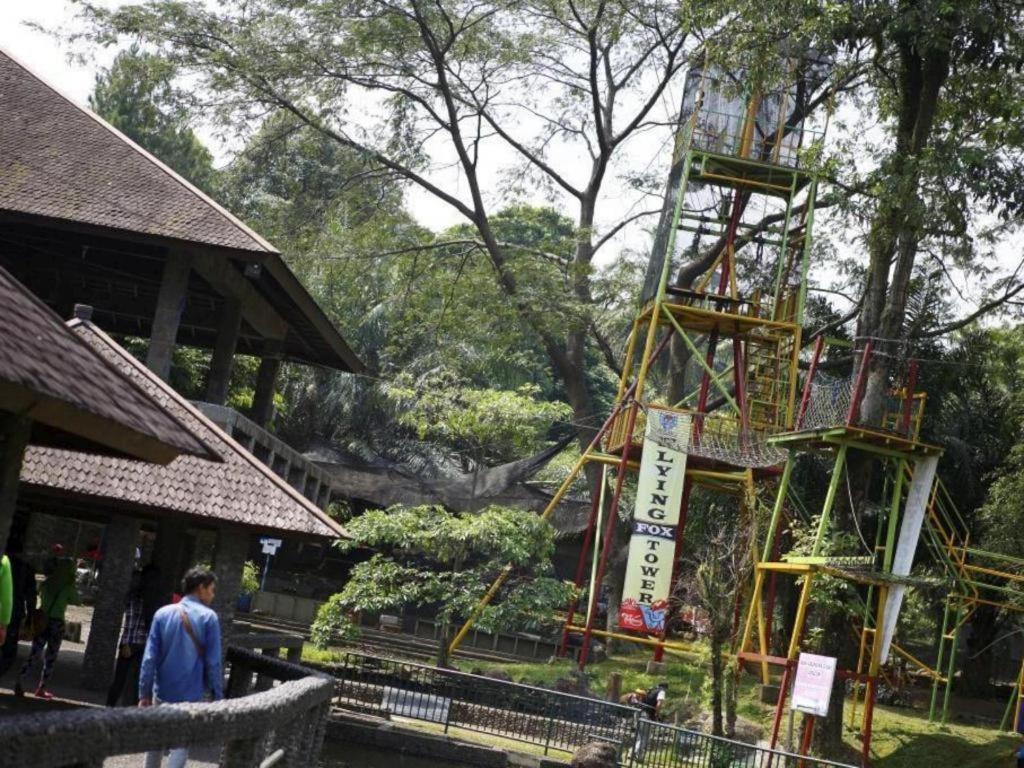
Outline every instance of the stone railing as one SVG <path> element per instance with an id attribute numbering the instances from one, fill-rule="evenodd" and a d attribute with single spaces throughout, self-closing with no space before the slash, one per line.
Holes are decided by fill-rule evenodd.
<path id="1" fill-rule="evenodd" d="M 334 686 L 331 677 L 288 662 L 232 647 L 226 655 L 231 668 L 226 700 L 209 703 L 166 705 L 149 708 L 86 709 L 0 717 L 0 766 L 7 768 L 99 768 L 107 757 L 185 747 L 218 751 L 220 768 L 301 768 L 316 765 L 321 749 Z M 256 676 L 273 679 L 279 683 L 266 691 L 247 695 Z"/>

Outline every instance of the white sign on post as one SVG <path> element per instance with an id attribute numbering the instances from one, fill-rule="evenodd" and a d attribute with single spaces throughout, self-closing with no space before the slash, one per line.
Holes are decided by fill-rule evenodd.
<path id="1" fill-rule="evenodd" d="M 279 547 L 282 545 L 282 540 L 273 538 L 261 538 L 260 540 L 262 547 L 262 553 L 269 555 L 274 555 Z"/>
<path id="2" fill-rule="evenodd" d="M 791 706 L 793 710 L 820 717 L 828 716 L 830 698 L 834 681 L 837 658 L 805 653 L 800 653 L 793 689 Z"/>

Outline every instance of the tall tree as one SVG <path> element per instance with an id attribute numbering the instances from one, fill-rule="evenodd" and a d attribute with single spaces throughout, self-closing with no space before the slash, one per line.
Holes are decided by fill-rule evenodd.
<path id="1" fill-rule="evenodd" d="M 191 128 L 191 115 L 178 98 L 173 83 L 176 72 L 174 65 L 165 58 L 141 52 L 137 45 L 118 54 L 110 67 L 97 75 L 93 93 L 89 96 L 89 106 L 112 125 L 204 191 L 212 192 L 217 181 L 212 156 Z"/>
<path id="2" fill-rule="evenodd" d="M 594 430 L 595 402 L 586 380 L 587 351 L 599 331 L 593 315 L 593 274 L 595 254 L 643 210 L 598 216 L 599 206 L 607 204 L 605 186 L 628 142 L 658 127 L 657 108 L 685 61 L 689 36 L 678 3 L 659 0 L 646 2 L 533 0 L 503 3 L 450 1 L 428 4 L 415 0 L 299 2 L 283 6 L 268 0 L 230 0 L 216 6 L 156 0 L 110 12 L 87 4 L 85 13 L 98 37 L 119 34 L 141 36 L 218 97 L 221 116 L 241 126 L 267 110 L 284 110 L 317 132 L 452 207 L 474 228 L 500 291 L 538 340 L 561 383 L 585 443 Z M 494 211 L 502 196 L 487 189 L 497 150 L 518 159 L 502 185 L 503 193 L 540 186 L 575 208 L 576 243 L 568 258 L 572 299 L 583 309 L 568 324 L 555 326 L 521 284 L 510 264 L 510 252 L 495 229 Z"/>

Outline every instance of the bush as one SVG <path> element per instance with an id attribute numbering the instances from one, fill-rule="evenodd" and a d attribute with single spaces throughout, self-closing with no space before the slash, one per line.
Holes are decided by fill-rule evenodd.
<path id="1" fill-rule="evenodd" d="M 244 563 L 243 572 L 240 590 L 241 594 L 255 594 L 260 589 L 259 570 L 255 562 L 250 560 Z"/>
<path id="2" fill-rule="evenodd" d="M 338 640 L 353 640 L 359 636 L 359 630 L 357 624 L 351 619 L 351 608 L 343 602 L 341 594 L 335 594 L 319 608 L 315 619 L 311 627 L 310 639 L 315 648 L 322 650 L 327 649 L 332 642 Z"/>

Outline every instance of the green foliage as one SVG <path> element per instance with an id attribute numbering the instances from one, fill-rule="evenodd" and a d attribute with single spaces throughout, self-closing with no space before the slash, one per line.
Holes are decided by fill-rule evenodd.
<path id="1" fill-rule="evenodd" d="M 498 463 L 532 453 L 540 449 L 554 422 L 569 420 L 571 410 L 565 404 L 540 400 L 538 386 L 525 384 L 513 391 L 474 388 L 457 379 L 448 371 L 431 371 L 416 381 L 410 375 L 399 375 L 386 389 L 387 397 L 393 401 L 399 423 L 412 429 L 420 440 L 426 440 L 467 452 L 474 460 Z"/>
<path id="2" fill-rule="evenodd" d="M 443 622 L 468 614 L 479 598 L 480 585 L 490 582 L 507 566 L 511 569 L 509 578 L 491 606 L 485 610 L 477 624 L 485 629 L 518 629 L 549 621 L 553 610 L 568 601 L 572 587 L 553 578 L 550 560 L 554 550 L 553 528 L 534 514 L 493 506 L 473 514 L 455 514 L 436 506 L 399 507 L 370 511 L 346 523 L 353 540 L 338 543 L 342 549 L 365 548 L 376 551 L 370 559 L 355 566 L 344 589 L 320 608 L 313 630 L 318 643 L 327 643 L 332 632 L 343 630 L 352 611 L 376 613 L 400 610 L 405 607 L 434 607 Z"/>
<path id="3" fill-rule="evenodd" d="M 326 651 L 331 644 L 341 641 L 358 639 L 359 633 L 359 627 L 352 617 L 352 610 L 345 603 L 341 594 L 335 594 L 319 607 L 318 611 L 310 630 L 310 640 L 314 648 L 319 651 Z"/>
<path id="4" fill-rule="evenodd" d="M 174 170 L 205 191 L 212 192 L 217 181 L 211 155 L 190 127 L 190 115 L 178 98 L 173 85 L 176 69 L 167 59 L 140 51 L 137 45 L 117 55 L 110 68 L 97 75 L 94 91 L 89 98 L 89 105 L 95 112 Z"/>
<path id="5" fill-rule="evenodd" d="M 260 569 L 254 561 L 249 560 L 244 563 L 243 572 L 240 589 L 241 594 L 245 594 L 252 595 L 259 591 L 260 585 Z"/>

